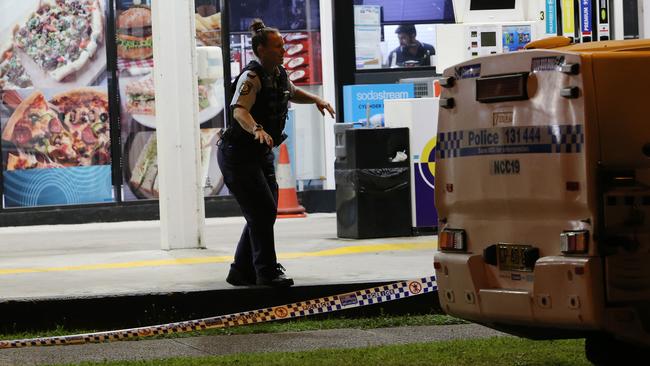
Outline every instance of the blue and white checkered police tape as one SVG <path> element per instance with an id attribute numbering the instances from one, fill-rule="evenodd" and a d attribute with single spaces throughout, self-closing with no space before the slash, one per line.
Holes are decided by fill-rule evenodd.
<path id="1" fill-rule="evenodd" d="M 190 332 L 208 329 L 224 328 L 300 317 L 331 312 L 387 302 L 437 291 L 437 284 L 434 276 L 430 276 L 413 280 L 403 281 L 372 288 L 284 305 L 220 316 L 159 325 L 136 328 L 83 334 L 29 339 L 0 341 L 0 349 L 62 345 L 76 345 L 90 343 L 98 343 L 148 337 L 165 334 Z"/>

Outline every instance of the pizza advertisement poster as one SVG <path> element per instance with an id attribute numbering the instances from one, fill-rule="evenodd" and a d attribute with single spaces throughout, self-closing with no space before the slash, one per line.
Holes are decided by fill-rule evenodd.
<path id="1" fill-rule="evenodd" d="M 44 205 L 59 205 L 106 202 L 113 201 L 111 173 L 112 175 L 108 95 L 105 88 L 98 87 L 81 87 L 70 89 L 26 89 L 1 91 L 2 102 L 0 109 L 2 152 L 4 207 L 28 207 Z"/>
<path id="2" fill-rule="evenodd" d="M 88 86 L 105 85 L 107 77 L 106 34 L 106 9 L 108 0 L 22 0 L 20 1 L 0 1 L 0 90 L 32 88 L 59 88 L 69 86 Z"/>
<path id="3" fill-rule="evenodd" d="M 115 0 L 116 16 L 115 23 L 116 35 L 118 88 L 120 100 L 120 114 L 123 163 L 123 200 L 158 199 L 157 176 L 155 89 L 153 51 L 155 45 L 152 40 L 151 21 L 151 9 L 152 1 Z M 223 71 L 221 67 L 210 67 L 205 70 L 200 70 L 197 88 L 199 103 L 198 123 L 201 129 L 201 150 L 202 160 L 207 162 L 202 173 L 205 187 L 204 192 L 206 196 L 222 195 L 227 193 L 216 160 L 216 132 L 224 126 L 225 91 L 223 85 Z M 221 14 L 219 10 L 219 0 L 195 0 L 196 46 L 208 46 L 213 48 L 209 51 L 220 54 L 221 50 L 217 47 L 220 43 Z"/>
<path id="4" fill-rule="evenodd" d="M 108 83 L 106 40 L 106 12 L 108 0 L 23 0 L 19 2 L 0 1 L 0 105 L 3 207 L 30 207 L 46 205 L 63 205 L 97 203 L 113 201 Z"/>

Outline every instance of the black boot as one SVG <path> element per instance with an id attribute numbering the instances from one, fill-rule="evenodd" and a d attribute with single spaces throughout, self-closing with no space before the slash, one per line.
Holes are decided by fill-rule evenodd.
<path id="1" fill-rule="evenodd" d="M 275 272 L 270 276 L 258 276 L 256 280 L 257 285 L 262 285 L 274 287 L 288 287 L 293 285 L 294 283 L 293 279 L 286 276 L 284 272 L 286 270 L 279 262 L 276 266 Z"/>
<path id="2" fill-rule="evenodd" d="M 255 275 L 246 274 L 231 266 L 229 273 L 225 281 L 234 286 L 251 286 L 255 285 L 256 281 L 255 279 Z"/>

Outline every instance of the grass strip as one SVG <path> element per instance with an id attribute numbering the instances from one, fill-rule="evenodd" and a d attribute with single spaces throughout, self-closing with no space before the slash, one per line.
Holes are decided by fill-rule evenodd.
<path id="1" fill-rule="evenodd" d="M 226 328 L 212 329 L 200 331 L 162 335 L 147 338 L 150 339 L 163 339 L 185 337 L 220 335 L 249 334 L 292 332 L 315 330 L 338 329 L 352 328 L 357 329 L 366 329 L 407 326 L 465 324 L 465 321 L 445 315 L 435 314 L 427 315 L 414 315 L 392 316 L 384 315 L 368 318 L 353 318 L 329 317 L 322 319 L 312 319 L 306 318 L 284 321 L 279 321 Z M 97 332 L 97 330 L 69 330 L 62 327 L 58 327 L 53 330 L 42 332 L 26 332 L 0 335 L 0 340 L 9 340 L 59 336 Z"/>

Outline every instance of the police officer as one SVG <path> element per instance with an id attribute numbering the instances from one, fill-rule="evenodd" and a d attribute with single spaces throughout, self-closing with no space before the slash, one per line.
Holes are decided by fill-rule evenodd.
<path id="1" fill-rule="evenodd" d="M 334 118 L 334 111 L 331 105 L 319 97 L 295 87 L 282 66 L 284 55 L 284 40 L 277 29 L 266 27 L 261 20 L 255 19 L 250 27 L 252 34 L 252 47 L 257 60 L 250 62 L 238 77 L 230 109 L 235 121 L 224 133 L 218 151 L 218 161 L 227 186 L 239 204 L 246 220 L 226 282 L 236 286 L 242 286 L 255 284 L 282 287 L 293 285 L 293 280 L 285 275 L 285 270 L 277 261 L 274 244 L 274 227 L 277 211 L 278 187 L 276 180 L 272 147 L 277 146 L 287 137 L 283 134 L 289 101 L 304 104 L 315 104 L 323 116 L 326 110 Z"/>
<path id="2" fill-rule="evenodd" d="M 392 67 L 427 66 L 431 66 L 430 56 L 435 55 L 435 50 L 433 46 L 429 44 L 420 42 L 415 39 L 417 34 L 415 26 L 411 24 L 407 24 L 405 25 L 401 25 L 397 28 L 395 33 L 398 35 L 400 46 L 396 48 L 389 54 L 385 67 Z"/>

